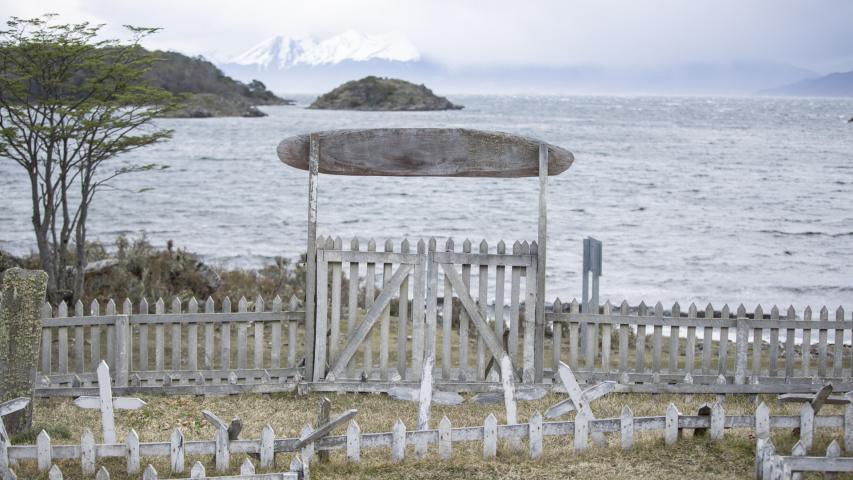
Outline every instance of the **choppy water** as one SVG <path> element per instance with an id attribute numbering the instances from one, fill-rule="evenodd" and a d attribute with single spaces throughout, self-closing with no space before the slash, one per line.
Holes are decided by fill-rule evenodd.
<path id="1" fill-rule="evenodd" d="M 112 241 L 118 233 L 145 234 L 158 245 L 171 239 L 216 263 L 254 267 L 278 255 L 295 256 L 305 249 L 307 174 L 282 165 L 275 156 L 275 145 L 286 136 L 320 129 L 392 126 L 451 126 L 508 131 L 538 137 L 574 151 L 577 163 L 567 172 L 551 180 L 549 196 L 548 296 L 580 296 L 581 239 L 589 234 L 604 241 L 602 298 L 716 303 L 821 305 L 853 307 L 853 126 L 844 122 L 853 114 L 853 100 L 811 99 L 656 97 L 461 96 L 452 98 L 466 106 L 464 111 L 399 113 L 309 111 L 299 107 L 266 107 L 269 117 L 258 119 L 161 120 L 162 125 L 176 130 L 173 141 L 128 155 L 129 159 L 171 165 L 166 171 L 125 177 L 116 185 L 122 189 L 102 192 L 92 212 L 90 232 L 99 240 Z M 537 180 L 364 178 L 320 176 L 320 234 L 384 238 L 447 236 L 489 240 L 536 239 Z M 0 159 L 0 248 L 21 254 L 33 248 L 28 187 L 20 167 Z M 156 189 L 140 194 L 130 192 L 145 187 Z"/>

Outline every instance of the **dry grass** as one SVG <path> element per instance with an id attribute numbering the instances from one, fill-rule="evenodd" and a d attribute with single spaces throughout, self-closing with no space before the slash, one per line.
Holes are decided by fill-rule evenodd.
<path id="1" fill-rule="evenodd" d="M 482 443 L 454 444 L 453 460 L 447 462 L 439 461 L 432 446 L 430 456 L 418 462 L 411 457 L 400 464 L 391 463 L 388 449 L 363 450 L 361 464 L 347 464 L 342 450 L 332 453 L 330 463 L 313 465 L 314 478 L 542 478 L 570 478 L 619 479 L 653 477 L 657 479 L 680 478 L 751 478 L 755 442 L 749 429 L 727 430 L 725 441 L 716 443 L 687 433 L 676 447 L 664 448 L 661 432 L 640 434 L 634 451 L 624 452 L 618 448 L 618 434 L 608 435 L 609 447 L 573 454 L 571 437 L 546 437 L 544 456 L 537 460 L 529 460 L 524 453 L 514 453 L 501 446 L 496 460 L 482 460 Z M 319 395 L 278 394 L 269 396 L 255 395 L 223 397 L 163 396 L 144 397 L 149 406 L 137 411 L 116 413 L 120 439 L 133 427 L 143 442 L 167 441 L 172 428 L 180 427 L 188 440 L 213 438 L 213 429 L 201 419 L 200 410 L 210 409 L 226 420 L 239 415 L 244 423 L 242 438 L 259 438 L 261 429 L 268 423 L 275 429 L 277 437 L 295 437 L 303 425 L 314 420 Z M 384 395 L 366 394 L 332 395 L 332 414 L 351 408 L 359 409 L 357 420 L 364 432 L 389 431 L 398 417 L 410 428 L 416 424 L 417 407 L 415 403 L 394 401 Z M 34 423 L 58 434 L 64 428 L 71 439 L 56 439 L 57 444 L 77 443 L 84 428 L 100 429 L 98 411 L 77 409 L 69 399 L 42 399 L 35 402 Z M 681 395 L 612 394 L 593 403 L 593 410 L 598 418 L 618 417 L 623 405 L 629 405 L 637 416 L 663 414 L 668 403 L 673 401 L 684 414 L 695 413 L 702 403 L 715 401 L 713 396 L 695 395 L 689 402 Z M 502 406 L 466 403 L 459 406 L 434 406 L 432 412 L 435 421 L 446 415 L 456 427 L 481 425 L 485 416 L 494 412 L 502 422 Z M 565 397 L 551 394 L 540 400 L 520 403 L 519 420 L 525 422 L 535 410 L 541 411 Z M 726 399 L 727 414 L 753 414 L 754 406 L 739 396 Z M 787 430 L 774 430 L 774 442 L 784 451 L 789 450 L 796 439 Z M 821 452 L 832 438 L 841 438 L 841 432 L 819 429 L 814 452 Z M 124 460 L 114 459 L 104 463 L 114 479 L 137 478 L 126 476 Z M 773 397 L 762 397 L 774 414 L 797 414 L 798 405 L 776 406 Z M 35 462 L 24 462 L 17 469 L 20 478 L 47 478 L 35 471 Z M 79 478 L 79 461 L 59 463 L 68 478 Z M 168 459 L 143 459 L 143 464 L 152 463 L 161 472 L 168 472 Z M 277 470 L 286 469 L 292 455 L 282 454 L 277 456 Z M 188 458 L 188 465 L 199 459 L 212 469 L 212 457 Z M 826 406 L 822 414 L 841 413 L 839 406 Z M 241 455 L 233 455 L 234 472 L 243 459 Z"/>

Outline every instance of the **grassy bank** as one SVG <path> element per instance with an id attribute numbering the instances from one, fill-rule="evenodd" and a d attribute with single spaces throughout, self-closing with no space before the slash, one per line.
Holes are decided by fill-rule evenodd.
<path id="1" fill-rule="evenodd" d="M 638 433 L 635 449 L 627 452 L 619 450 L 619 434 L 607 434 L 608 446 L 581 453 L 572 452 L 572 437 L 546 437 L 543 457 L 532 461 L 523 453 L 513 453 L 500 444 L 497 459 L 482 460 L 482 442 L 454 443 L 452 461 L 439 461 L 433 445 L 427 458 L 415 461 L 411 447 L 407 451 L 407 459 L 399 464 L 391 462 L 388 449 L 363 449 L 361 464 L 348 463 L 342 450 L 333 451 L 329 463 L 313 465 L 313 478 L 465 478 L 618 479 L 639 478 L 674 479 L 678 478 L 751 479 L 755 441 L 751 429 L 726 430 L 724 442 L 712 442 L 706 437 L 694 437 L 689 429 L 675 447 L 663 446 L 662 433 Z M 201 410 L 210 409 L 226 420 L 238 415 L 244 423 L 241 438 L 259 438 L 261 430 L 268 423 L 274 428 L 277 438 L 297 436 L 303 425 L 313 422 L 320 395 L 275 394 L 270 396 L 252 395 L 226 397 L 158 396 L 143 397 L 149 405 L 137 411 L 116 411 L 116 422 L 120 440 L 132 428 L 136 430 L 142 442 L 167 441 L 173 428 L 181 427 L 186 440 L 213 439 L 213 428 L 201 418 Z M 417 403 L 390 400 L 386 395 L 348 394 L 330 396 L 333 415 L 350 408 L 358 409 L 357 421 L 364 432 L 388 432 L 398 417 L 411 429 L 416 425 Z M 98 411 L 77 409 L 70 399 L 40 399 L 35 402 L 34 423 L 49 432 L 55 445 L 77 443 L 85 427 L 92 428 L 100 438 Z M 695 414 L 701 404 L 715 401 L 713 396 L 694 395 L 690 400 L 681 395 L 612 394 L 592 403 L 597 418 L 618 417 L 624 404 L 630 406 L 636 416 L 662 416 L 669 402 L 674 402 L 684 414 Z M 467 402 L 458 406 L 432 406 L 433 424 L 446 415 L 455 426 L 481 426 L 486 415 L 493 413 L 504 423 L 503 408 L 499 405 L 479 405 Z M 519 421 L 526 422 L 535 410 L 542 412 L 565 396 L 548 394 L 541 400 L 519 403 Z M 753 415 L 755 406 L 744 396 L 731 396 L 725 402 L 726 414 Z M 840 439 L 843 432 L 818 429 L 813 452 L 822 452 L 832 439 Z M 783 451 L 789 451 L 796 439 L 788 429 L 774 429 L 773 442 Z M 139 478 L 126 475 L 122 458 L 97 463 L 107 465 L 113 479 Z M 759 398 L 769 404 L 773 415 L 798 413 L 798 405 L 775 406 L 775 396 Z M 48 478 L 36 471 L 35 462 L 23 462 L 17 469 L 20 478 Z M 168 458 L 143 459 L 143 465 L 151 463 L 163 474 L 169 473 Z M 80 468 L 78 461 L 59 462 L 60 467 L 73 479 Z M 279 454 L 277 458 L 277 470 L 286 470 L 292 454 Z M 213 459 L 209 456 L 187 458 L 187 466 L 198 459 L 213 471 Z M 232 473 L 236 472 L 244 456 L 234 454 L 232 458 Z M 821 414 L 841 414 L 841 407 L 828 405 Z M 344 435 L 344 427 L 332 434 Z"/>

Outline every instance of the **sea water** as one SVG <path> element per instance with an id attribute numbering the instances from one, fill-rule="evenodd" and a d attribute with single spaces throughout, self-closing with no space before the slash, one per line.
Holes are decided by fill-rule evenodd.
<path id="1" fill-rule="evenodd" d="M 311 97 L 299 97 L 297 106 L 263 107 L 269 116 L 261 118 L 163 119 L 157 125 L 175 130 L 173 140 L 122 156 L 117 162 L 168 164 L 169 169 L 123 176 L 98 195 L 89 217 L 90 238 L 110 243 L 120 234 L 145 235 L 159 247 L 169 241 L 202 255 L 206 261 L 230 267 L 257 267 L 278 256 L 295 257 L 306 250 L 307 173 L 282 165 L 274 152 L 279 140 L 292 135 L 324 129 L 390 127 L 463 127 L 531 135 L 573 151 L 577 161 L 568 171 L 549 180 L 547 297 L 580 297 L 582 238 L 592 236 L 604 242 L 601 298 L 616 301 L 697 304 L 764 306 L 842 306 L 853 311 L 853 124 L 845 123 L 853 114 L 853 99 L 549 96 L 452 96 L 465 110 L 441 112 L 355 112 L 306 110 Z M 500 179 L 341 177 L 326 175 L 319 178 L 319 234 L 352 237 L 395 240 L 437 237 L 440 246 L 451 235 L 459 248 L 465 238 L 488 241 L 493 252 L 496 242 L 537 239 L 538 178 Z M 20 255 L 34 249 L 29 185 L 23 170 L 11 161 L 0 158 L 0 248 Z"/>

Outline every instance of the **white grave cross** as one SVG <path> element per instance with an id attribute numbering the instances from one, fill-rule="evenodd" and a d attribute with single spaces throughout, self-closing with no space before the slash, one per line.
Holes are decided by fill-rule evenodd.
<path id="1" fill-rule="evenodd" d="M 114 409 L 133 410 L 140 408 L 146 405 L 144 401 L 138 398 L 132 397 L 112 397 L 111 381 L 109 370 L 109 366 L 102 360 L 97 369 L 97 373 L 99 392 L 99 396 L 80 396 L 74 400 L 74 404 L 80 408 L 89 409 L 99 409 L 101 413 L 103 437 L 104 444 L 116 444 L 116 435 L 114 417 Z"/>
<path id="2" fill-rule="evenodd" d="M 560 402 L 554 405 L 547 410 L 545 414 L 545 418 L 555 418 L 572 411 L 575 410 L 586 414 L 588 419 L 592 420 L 595 418 L 589 405 L 590 402 L 611 392 L 616 389 L 616 382 L 610 381 L 606 381 L 582 391 L 570 367 L 564 363 L 560 362 L 558 371 L 560 379 L 564 386 L 570 398 Z M 603 444 L 604 438 L 602 432 L 593 432 L 592 435 L 594 441 L 599 445 Z"/>

